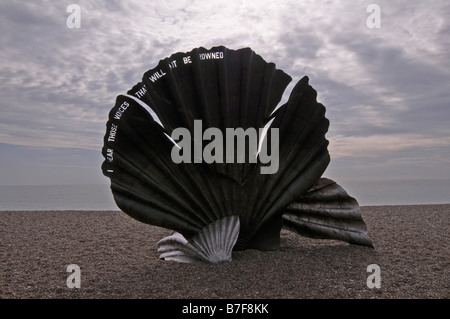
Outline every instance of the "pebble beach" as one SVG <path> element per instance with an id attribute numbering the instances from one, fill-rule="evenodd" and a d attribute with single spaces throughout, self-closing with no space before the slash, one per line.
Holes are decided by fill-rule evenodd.
<path id="1" fill-rule="evenodd" d="M 197 263 L 189 264 L 160 260 L 157 250 L 157 241 L 170 234 L 169 230 L 141 223 L 118 211 L 0 211 L 0 299 L 74 299 L 115 299 L 216 299 L 308 299 L 312 298 L 335 299 L 448 299 L 450 290 L 450 205 L 372 206 L 361 207 L 361 212 L 375 248 L 362 247 L 332 240 L 308 239 L 286 230 L 281 231 L 281 248 L 276 251 L 247 250 L 233 253 L 233 262 L 216 265 Z M 69 265 L 77 265 L 80 270 L 80 288 L 70 288 L 67 283 Z M 368 265 L 377 265 L 379 270 L 379 288 L 369 285 L 372 268 Z"/>

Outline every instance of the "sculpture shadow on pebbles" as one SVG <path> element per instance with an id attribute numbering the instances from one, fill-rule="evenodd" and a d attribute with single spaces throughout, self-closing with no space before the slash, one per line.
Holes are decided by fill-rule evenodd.
<path id="1" fill-rule="evenodd" d="M 160 61 L 156 67 L 146 72 L 141 81 L 125 94 L 117 96 L 115 105 L 109 114 L 102 152 L 105 158 L 102 167 L 103 172 L 111 181 L 111 189 L 118 207 L 124 212 L 139 221 L 173 230 L 173 234 L 161 240 L 158 244 L 162 259 L 185 262 L 198 261 L 219 263 L 231 261 L 232 251 L 249 249 L 274 250 L 280 246 L 280 231 L 283 227 L 307 237 L 336 239 L 355 244 L 371 246 L 357 201 L 351 197 L 335 182 L 321 177 L 330 161 L 325 135 L 329 126 L 324 106 L 317 102 L 317 92 L 310 86 L 308 77 L 303 77 L 294 87 L 287 102 L 277 108 L 291 77 L 248 48 L 233 50 L 221 46 L 209 49 L 198 48 L 186 53 L 176 53 Z"/>

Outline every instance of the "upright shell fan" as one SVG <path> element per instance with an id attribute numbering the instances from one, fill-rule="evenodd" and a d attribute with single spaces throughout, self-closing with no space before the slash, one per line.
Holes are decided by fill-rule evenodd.
<path id="1" fill-rule="evenodd" d="M 280 231 L 283 226 L 305 236 L 336 239 L 358 244 L 372 246 L 359 210 L 359 204 L 333 181 L 321 178 L 330 160 L 325 136 L 330 122 L 325 117 L 325 107 L 316 101 L 317 92 L 308 84 L 308 77 L 303 77 L 294 88 L 287 103 L 276 109 L 291 77 L 263 59 L 249 48 L 231 50 L 224 47 L 215 47 L 209 50 L 198 48 L 186 53 L 177 53 L 160 61 L 157 67 L 146 72 L 142 80 L 124 95 L 119 95 L 109 115 L 102 153 L 105 158 L 102 168 L 104 174 L 111 179 L 111 188 L 118 207 L 132 217 L 142 222 L 174 230 L 173 234 L 158 243 L 161 258 L 180 261 L 200 260 L 211 263 L 230 262 L 232 251 L 253 248 L 264 250 L 279 248 Z"/>

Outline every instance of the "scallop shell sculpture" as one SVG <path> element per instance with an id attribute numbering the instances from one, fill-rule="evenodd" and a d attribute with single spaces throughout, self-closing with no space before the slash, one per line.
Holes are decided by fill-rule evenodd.
<path id="1" fill-rule="evenodd" d="M 325 107 L 316 100 L 317 93 L 308 83 L 308 77 L 303 77 L 294 87 L 287 102 L 277 108 L 285 89 L 292 79 L 272 63 L 268 63 L 249 48 L 233 50 L 220 46 L 208 50 L 201 47 L 186 53 L 177 53 L 160 61 L 158 65 L 144 74 L 142 80 L 125 94 L 117 96 L 115 105 L 110 112 L 104 139 L 102 172 L 111 179 L 111 189 L 118 208 L 139 221 L 173 230 L 173 234 L 157 242 L 160 258 L 185 262 L 198 260 L 211 263 L 231 261 L 232 251 L 250 249 L 270 250 L 279 248 L 281 227 L 289 229 L 307 237 L 335 239 L 355 244 L 372 246 L 356 200 L 351 197 L 335 182 L 321 177 L 330 161 L 325 135 L 330 122 L 325 118 Z"/>

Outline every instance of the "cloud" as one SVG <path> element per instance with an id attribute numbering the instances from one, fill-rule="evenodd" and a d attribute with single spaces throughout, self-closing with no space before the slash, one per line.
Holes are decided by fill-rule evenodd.
<path id="1" fill-rule="evenodd" d="M 446 148 L 450 143 L 450 136 L 441 139 L 431 138 L 417 134 L 391 134 L 387 135 L 355 136 L 335 136 L 331 139 L 330 152 L 336 157 L 379 157 L 394 152 L 399 152 L 410 149 L 421 149 L 429 151 L 438 151 L 439 149 L 443 149 L 447 151 Z"/>
<path id="2" fill-rule="evenodd" d="M 397 158 L 396 148 L 412 150 L 411 158 L 422 158 L 431 151 L 442 159 L 445 147 L 449 147 L 450 54 L 449 23 L 445 14 L 450 8 L 448 1 L 420 2 L 402 1 L 378 1 L 381 11 L 381 29 L 369 29 L 366 24 L 368 1 L 247 1 L 234 0 L 209 2 L 199 1 L 84 1 L 77 1 L 81 9 L 81 29 L 68 29 L 66 7 L 73 1 L 9 1 L 0 3 L 0 68 L 0 111 L 0 143 L 40 147 L 59 147 L 100 151 L 108 113 L 115 101 L 116 96 L 125 92 L 141 79 L 144 72 L 157 65 L 158 61 L 178 51 L 190 51 L 193 47 L 223 45 L 231 48 L 250 47 L 267 60 L 274 63 L 294 78 L 285 95 L 283 102 L 295 83 L 305 75 L 309 75 L 311 84 L 318 92 L 318 98 L 326 107 L 331 126 L 327 137 L 333 142 L 330 146 L 335 158 L 381 153 L 388 158 Z"/>
<path id="3" fill-rule="evenodd" d="M 107 184 L 106 178 L 102 176 L 100 168 L 102 161 L 101 151 L 59 147 L 48 147 L 20 146 L 0 143 L 0 152 L 1 156 L 0 167 L 0 185 L 25 185 L 29 184 L 44 185 L 77 184 Z"/>

